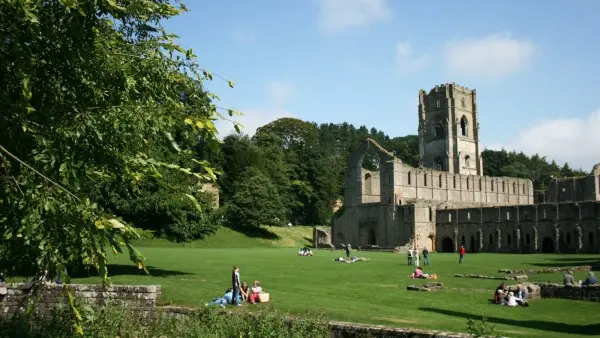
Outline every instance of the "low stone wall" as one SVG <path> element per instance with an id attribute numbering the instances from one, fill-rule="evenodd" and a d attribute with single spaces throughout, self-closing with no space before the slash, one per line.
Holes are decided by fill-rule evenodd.
<path id="1" fill-rule="evenodd" d="M 489 276 L 473 274 L 455 274 L 454 277 L 465 278 L 475 278 L 482 279 L 503 280 L 508 280 L 523 281 L 527 281 L 529 276 L 525 275 L 505 276 Z"/>
<path id="2" fill-rule="evenodd" d="M 587 301 L 600 302 L 600 285 L 584 286 L 567 286 L 551 283 L 534 283 L 540 287 L 541 298 L 556 298 L 576 300 L 583 300 Z"/>
<path id="3" fill-rule="evenodd" d="M 362 251 L 366 251 L 385 252 L 395 252 L 395 247 L 391 246 L 387 247 L 388 246 L 367 245 L 365 246 L 360 246 L 359 245 L 358 250 Z"/>
<path id="4" fill-rule="evenodd" d="M 26 284 L 20 283 L 2 285 L 6 288 L 6 294 L 0 296 L 0 315 L 5 316 L 11 316 L 26 309 L 29 297 L 35 297 L 35 310 L 42 315 L 49 313 L 54 309 L 69 305 L 68 298 L 65 290 L 71 290 L 74 297 L 83 302 L 98 305 L 116 305 L 123 306 L 148 313 L 152 312 L 156 308 L 156 304 L 161 292 L 160 286 L 141 286 L 117 285 L 105 288 L 101 285 L 71 284 L 67 285 L 49 284 L 40 285 L 37 289 L 32 289 Z"/>
<path id="5" fill-rule="evenodd" d="M 374 325 L 370 325 L 333 321 L 330 322 L 331 332 L 331 337 L 334 338 L 360 337 L 411 338 L 469 338 L 474 336 L 470 334 L 455 333 L 439 331 L 414 329 L 396 328 L 392 328 L 384 326 Z"/>
<path id="6" fill-rule="evenodd" d="M 572 267 L 551 267 L 547 268 L 529 269 L 500 269 L 499 272 L 509 274 L 541 274 L 552 273 L 572 271 L 591 271 L 592 267 L 590 266 L 574 266 Z"/>

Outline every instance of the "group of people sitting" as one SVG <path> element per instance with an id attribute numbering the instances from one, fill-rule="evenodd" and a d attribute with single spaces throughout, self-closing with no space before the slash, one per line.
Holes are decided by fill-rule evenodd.
<path id="1" fill-rule="evenodd" d="M 229 304 L 240 304 L 246 302 L 251 304 L 255 304 L 261 302 L 268 302 L 268 293 L 264 293 L 259 281 L 255 280 L 251 289 L 246 282 L 243 282 L 240 288 L 240 293 L 238 296 L 237 302 L 234 302 L 233 295 L 233 288 L 228 288 L 223 296 L 214 298 L 211 302 L 205 304 L 206 306 L 213 305 L 217 305 L 224 308 Z"/>
<path id="2" fill-rule="evenodd" d="M 351 263 L 364 261 L 368 261 L 369 259 L 370 258 L 362 257 L 358 257 L 354 256 L 346 259 L 340 256 L 338 257 L 333 259 L 334 262 Z"/>
<path id="3" fill-rule="evenodd" d="M 436 280 L 438 279 L 438 275 L 436 273 L 432 274 L 425 274 L 421 266 L 418 266 L 413 273 L 409 274 L 409 278 L 416 279 L 432 279 Z"/>
<path id="4" fill-rule="evenodd" d="M 494 304 L 503 305 L 511 307 L 522 306 L 530 306 L 527 302 L 527 291 L 520 284 L 516 285 L 516 289 L 514 292 L 509 290 L 505 283 L 501 283 L 497 288 L 494 294 L 493 302 Z"/>
<path id="5" fill-rule="evenodd" d="M 298 252 L 298 256 L 313 256 L 312 250 L 306 247 L 302 247 Z"/>
<path id="6" fill-rule="evenodd" d="M 563 284 L 566 286 L 575 286 L 592 285 L 596 285 L 598 282 L 597 278 L 595 277 L 594 272 L 590 271 L 588 272 L 588 276 L 584 281 L 580 280 L 577 282 L 575 282 L 572 271 L 569 271 L 564 275 L 563 280 Z"/>

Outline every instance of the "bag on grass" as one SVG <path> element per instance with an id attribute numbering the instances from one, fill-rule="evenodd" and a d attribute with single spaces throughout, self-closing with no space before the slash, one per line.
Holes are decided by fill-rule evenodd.
<path id="1" fill-rule="evenodd" d="M 264 303 L 269 302 L 270 296 L 270 294 L 268 293 L 262 293 L 260 294 L 259 295 L 259 301 L 260 303 Z"/>

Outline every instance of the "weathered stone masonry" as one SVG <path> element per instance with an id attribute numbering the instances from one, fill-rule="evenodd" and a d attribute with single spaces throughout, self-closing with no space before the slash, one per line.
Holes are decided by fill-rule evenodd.
<path id="1" fill-rule="evenodd" d="M 599 253 L 600 225 L 600 165 L 595 166 L 592 176 L 552 180 L 545 192 L 535 193 L 531 180 L 516 178 L 483 176 L 483 160 L 480 153 L 478 112 L 475 91 L 455 84 L 445 84 L 434 88 L 429 93 L 419 91 L 419 133 L 422 168 L 415 168 L 405 164 L 370 138 L 361 142 L 349 157 L 345 174 L 344 212 L 332 219 L 331 244 L 351 243 L 354 247 L 366 246 L 399 247 L 403 250 L 416 246 L 439 251 L 456 251 L 461 244 L 471 252 L 574 252 Z M 379 172 L 362 169 L 362 162 L 367 152 L 374 152 L 379 158 Z"/>
<path id="2" fill-rule="evenodd" d="M 79 299 L 90 304 L 101 305 L 114 305 L 125 306 L 134 310 L 143 312 L 147 314 L 155 310 L 157 301 L 161 292 L 160 286 L 136 286 L 122 285 L 109 287 L 105 288 L 101 285 L 72 284 L 68 285 L 46 284 L 39 287 L 34 293 L 35 307 L 36 311 L 42 315 L 62 306 L 69 306 L 68 298 L 64 290 L 65 287 L 72 291 L 74 296 Z M 26 309 L 27 305 L 27 300 L 31 293 L 22 282 L 18 284 L 6 284 L 1 287 L 6 287 L 6 295 L 0 295 L 0 315 L 7 316 L 11 316 Z"/>

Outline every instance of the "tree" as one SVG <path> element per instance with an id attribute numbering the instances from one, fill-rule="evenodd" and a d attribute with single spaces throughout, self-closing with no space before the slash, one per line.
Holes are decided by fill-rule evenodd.
<path id="1" fill-rule="evenodd" d="M 200 68 L 193 53 L 174 43 L 175 36 L 161 27 L 161 22 L 186 10 L 184 6 L 177 7 L 164 0 L 141 1 L 86 0 L 74 1 L 59 0 L 43 1 L 13 0 L 0 2 L 0 73 L 0 184 L 0 254 L 2 266 L 15 267 L 20 264 L 36 270 L 47 269 L 51 277 L 64 271 L 64 267 L 82 261 L 96 267 L 104 282 L 108 284 L 107 250 L 119 253 L 126 247 L 132 261 L 144 269 L 144 258 L 131 244 L 131 240 L 138 237 L 137 231 L 103 202 L 98 186 L 120 197 L 140 196 L 149 183 L 159 190 L 170 190 L 167 173 L 177 172 L 201 181 L 215 180 L 216 176 L 210 162 L 192 158 L 193 150 L 185 139 L 202 139 L 207 147 L 218 148 L 213 121 L 219 115 L 211 99 L 215 97 L 203 88 L 202 81 L 213 78 L 212 74 Z M 192 193 L 176 190 L 197 208 L 202 208 Z"/>
<path id="2" fill-rule="evenodd" d="M 226 215 L 228 223 L 235 227 L 242 226 L 247 227 L 274 226 L 278 226 L 285 222 L 285 210 L 276 187 L 272 183 L 258 168 L 250 167 L 244 173 L 244 179 L 239 181 L 235 189 L 235 193 L 227 208 Z"/>

